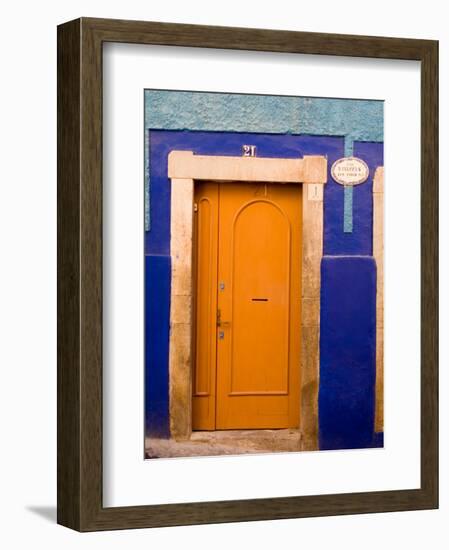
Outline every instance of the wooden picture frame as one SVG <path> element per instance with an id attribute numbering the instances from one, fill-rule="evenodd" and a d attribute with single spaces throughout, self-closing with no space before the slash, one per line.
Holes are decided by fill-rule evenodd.
<path id="1" fill-rule="evenodd" d="M 438 42 L 428 40 L 373 37 L 131 21 L 82 18 L 58 26 L 58 473 L 58 523 L 80 531 L 135 528 L 244 521 L 428 509 L 438 507 L 438 136 Z M 419 60 L 421 64 L 421 487 L 417 489 L 208 502 L 105 508 L 102 501 L 102 135 L 102 46 L 104 42 L 165 45 L 408 60 Z"/>

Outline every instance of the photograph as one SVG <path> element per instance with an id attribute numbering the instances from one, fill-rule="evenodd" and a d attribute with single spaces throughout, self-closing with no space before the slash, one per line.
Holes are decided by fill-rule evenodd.
<path id="1" fill-rule="evenodd" d="M 383 448 L 383 316 L 384 104 L 382 100 L 144 89 L 144 183 L 145 354 L 145 459 L 376 448 Z"/>

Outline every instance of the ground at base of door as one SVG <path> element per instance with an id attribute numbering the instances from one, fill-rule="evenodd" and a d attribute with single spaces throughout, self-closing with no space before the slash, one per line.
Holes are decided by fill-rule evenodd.
<path id="1" fill-rule="evenodd" d="M 230 455 L 282 452 L 297 452 L 303 450 L 300 431 L 296 429 L 281 429 L 263 430 L 228 430 L 206 431 L 194 431 L 189 440 L 179 441 L 172 439 L 146 438 L 145 445 L 145 455 L 147 459 L 154 458 L 163 458 L 205 456 Z"/>

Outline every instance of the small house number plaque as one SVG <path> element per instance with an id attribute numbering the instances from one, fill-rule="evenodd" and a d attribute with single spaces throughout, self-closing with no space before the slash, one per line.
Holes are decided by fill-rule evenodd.
<path id="1" fill-rule="evenodd" d="M 242 145 L 242 156 L 247 157 L 255 157 L 256 155 L 256 146 L 254 145 Z"/>

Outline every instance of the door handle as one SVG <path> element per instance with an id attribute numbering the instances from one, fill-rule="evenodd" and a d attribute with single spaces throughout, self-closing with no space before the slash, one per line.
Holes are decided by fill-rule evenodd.
<path id="1" fill-rule="evenodd" d="M 218 308 L 217 313 L 216 323 L 218 327 L 227 327 L 231 325 L 230 321 L 223 321 L 221 318 L 221 310 L 219 309 Z"/>

